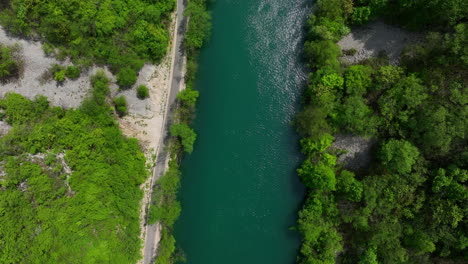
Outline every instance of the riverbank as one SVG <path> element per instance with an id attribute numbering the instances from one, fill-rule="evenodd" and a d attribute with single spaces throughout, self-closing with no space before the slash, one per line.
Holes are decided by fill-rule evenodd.
<path id="1" fill-rule="evenodd" d="M 162 129 L 162 136 L 159 141 L 155 158 L 155 165 L 149 185 L 151 190 L 150 196 L 151 204 L 146 213 L 146 230 L 143 255 L 143 263 L 149 263 L 153 262 L 167 264 L 175 261 L 175 241 L 172 235 L 172 227 L 180 212 L 180 205 L 176 198 L 180 179 L 180 173 L 178 169 L 178 163 L 184 152 L 191 153 L 196 136 L 195 132 L 189 127 L 199 93 L 194 91 L 192 85 L 196 72 L 192 67 L 196 65 L 197 51 L 206 39 L 210 19 L 206 9 L 205 0 L 195 0 L 188 2 L 187 9 L 185 6 L 186 2 L 182 0 L 177 0 L 176 21 L 174 34 L 172 67 L 170 77 L 170 88 L 167 97 L 168 101 L 164 118 L 164 125 Z M 198 38 L 198 46 L 193 46 L 193 38 Z M 205 27 L 199 26 L 205 22 Z M 170 185 L 164 184 L 171 181 Z"/>
<path id="2" fill-rule="evenodd" d="M 296 120 L 296 127 L 302 136 L 301 149 L 306 158 L 297 173 L 308 190 L 307 198 L 299 215 L 297 229 L 303 234 L 299 263 L 461 263 L 467 260 L 464 251 L 463 218 L 462 209 L 467 202 L 466 179 L 468 164 L 462 156 L 466 145 L 466 134 L 454 131 L 464 131 L 467 121 L 466 108 L 466 97 L 462 96 L 465 90 L 468 65 L 458 48 L 466 45 L 466 15 L 451 13 L 457 8 L 414 4 L 406 5 L 397 2 L 361 4 L 352 8 L 345 0 L 318 1 L 308 25 L 309 37 L 304 46 L 306 58 L 312 72 L 309 76 L 309 87 L 304 95 L 304 105 Z M 421 33 L 410 33 L 396 26 L 417 30 Z M 383 24 L 380 19 L 393 22 L 395 26 Z M 423 38 L 425 30 L 432 31 Z M 456 192 L 461 195 L 453 196 L 449 192 Z M 453 20 L 443 20 L 449 15 Z M 442 184 L 449 177 L 450 183 Z"/>

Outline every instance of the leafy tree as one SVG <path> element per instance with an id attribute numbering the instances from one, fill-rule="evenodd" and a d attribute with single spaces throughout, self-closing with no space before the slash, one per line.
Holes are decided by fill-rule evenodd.
<path id="1" fill-rule="evenodd" d="M 321 161 L 314 165 L 310 160 L 306 160 L 303 164 L 298 170 L 298 173 L 302 181 L 308 188 L 324 190 L 335 190 L 336 180 L 335 175 L 334 168 L 329 165 L 325 164 Z"/>
<path id="2" fill-rule="evenodd" d="M 343 170 L 340 174 L 338 180 L 337 178 L 338 186 L 338 191 L 342 192 L 348 200 L 355 202 L 359 202 L 361 199 L 363 190 L 362 183 L 355 179 L 355 175 L 351 172 L 346 170 Z"/>
<path id="3" fill-rule="evenodd" d="M 378 264 L 377 256 L 375 248 L 370 247 L 372 248 L 367 249 L 361 258 L 359 262 L 359 264 Z"/>
<path id="4" fill-rule="evenodd" d="M 395 173 L 400 173 L 405 174 L 411 172 L 412 167 L 416 162 L 419 156 L 419 152 L 417 148 L 413 146 L 410 142 L 403 140 L 399 140 L 391 139 L 383 145 L 380 152 L 380 158 L 385 166 L 391 171 Z"/>
<path id="5" fill-rule="evenodd" d="M 194 0 L 189 2 L 185 11 L 185 16 L 189 18 L 192 21 L 189 24 L 188 29 L 186 33 L 185 39 L 188 51 L 193 53 L 194 50 L 202 47 L 204 42 L 208 39 L 210 35 L 211 25 L 211 15 L 207 11 L 205 5 L 205 0 Z"/>
<path id="6" fill-rule="evenodd" d="M 376 129 L 378 125 L 378 118 L 373 115 L 373 111 L 366 104 L 363 98 L 359 96 L 352 96 L 347 98 L 342 106 L 342 110 L 339 117 L 340 124 L 347 130 L 356 134 L 363 135 L 371 135 L 376 133 Z"/>
<path id="7" fill-rule="evenodd" d="M 181 123 L 183 124 L 173 124 L 170 129 L 170 132 L 172 136 L 180 138 L 185 151 L 189 153 L 192 153 L 193 149 L 193 145 L 196 139 L 196 134 L 187 124 Z"/>
<path id="8" fill-rule="evenodd" d="M 361 25 L 367 22 L 368 21 L 371 14 L 371 9 L 368 7 L 359 7 L 355 8 L 353 13 L 352 16 L 352 21 L 354 24 Z"/>
<path id="9" fill-rule="evenodd" d="M 177 94 L 177 97 L 181 102 L 189 107 L 194 107 L 199 96 L 199 92 L 191 89 L 185 89 L 183 90 Z"/>
<path id="10" fill-rule="evenodd" d="M 357 65 L 353 65 L 348 68 L 345 73 L 345 80 L 346 92 L 351 95 L 361 96 L 366 93 L 367 89 L 371 86 L 372 80 L 371 78 L 372 70 L 369 66 Z"/>
<path id="11" fill-rule="evenodd" d="M 340 49 L 337 44 L 329 40 L 322 40 L 318 41 L 307 41 L 305 44 L 304 51 L 308 60 L 308 64 L 316 68 L 319 68 L 327 66 L 337 71 L 339 69 L 339 65 L 338 58 L 341 53 Z"/>

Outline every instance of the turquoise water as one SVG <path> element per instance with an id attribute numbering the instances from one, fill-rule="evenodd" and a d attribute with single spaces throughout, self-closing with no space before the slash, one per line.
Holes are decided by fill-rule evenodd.
<path id="1" fill-rule="evenodd" d="M 300 58 L 304 32 L 303 28 L 312 2 L 304 0 L 218 0 L 211 7 L 214 25 L 212 39 L 201 52 L 197 88 L 201 94 L 194 124 L 198 137 L 193 154 L 185 157 L 182 163 L 183 178 L 180 199 L 183 207 L 181 216 L 175 227 L 175 235 L 178 245 L 185 252 L 189 264 L 244 264 L 256 263 L 281 264 L 294 263 L 300 244 L 299 234 L 288 229 L 295 224 L 297 212 L 304 196 L 304 190 L 294 173 L 301 159 L 298 149 L 298 137 L 291 125 L 291 121 L 299 106 L 300 97 L 305 85 L 306 73 Z"/>

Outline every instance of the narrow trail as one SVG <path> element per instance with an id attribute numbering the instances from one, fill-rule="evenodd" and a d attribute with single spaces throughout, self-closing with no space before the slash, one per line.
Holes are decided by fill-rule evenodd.
<path id="1" fill-rule="evenodd" d="M 177 0 L 176 20 L 172 50 L 172 62 L 169 87 L 169 94 L 168 94 L 161 136 L 161 138 L 156 151 L 156 160 L 154 165 L 154 169 L 150 183 L 151 185 L 150 195 L 152 195 L 156 182 L 163 174 L 166 171 L 169 160 L 169 154 L 167 151 L 166 146 L 169 136 L 169 130 L 172 121 L 170 118 L 171 114 L 175 108 L 176 96 L 179 91 L 183 89 L 184 75 L 184 70 L 185 54 L 183 46 L 183 42 L 186 26 L 186 19 L 183 14 L 186 6 L 186 0 Z M 143 264 L 148 264 L 153 263 L 157 250 L 160 237 L 160 231 L 161 227 L 158 221 L 157 223 L 145 226 L 146 230 L 144 240 L 144 247 Z M 147 213 L 149 208 L 146 208 Z"/>

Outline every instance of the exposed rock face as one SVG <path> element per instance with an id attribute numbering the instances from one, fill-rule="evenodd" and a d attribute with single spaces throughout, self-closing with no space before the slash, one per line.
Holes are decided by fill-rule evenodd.
<path id="1" fill-rule="evenodd" d="M 347 35 L 337 43 L 343 51 L 353 49 L 357 52 L 353 55 L 346 55 L 341 58 L 344 62 L 353 64 L 369 58 L 378 56 L 380 52 L 384 51 L 388 56 L 391 64 L 398 64 L 400 55 L 406 45 L 422 40 L 422 34 L 418 33 L 409 32 L 399 28 L 377 21 L 378 22 L 373 22 L 361 27 L 354 28 L 351 33 Z"/>
<path id="2" fill-rule="evenodd" d="M 335 141 L 333 144 L 333 148 L 344 151 L 343 154 L 338 155 L 338 162 L 342 164 L 344 168 L 355 170 L 359 169 L 364 168 L 369 165 L 372 158 L 371 151 L 376 142 L 374 139 L 369 139 L 358 136 L 340 134 L 335 136 Z"/>

